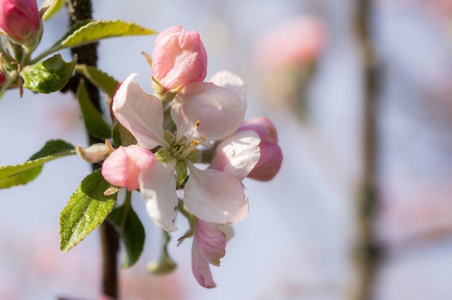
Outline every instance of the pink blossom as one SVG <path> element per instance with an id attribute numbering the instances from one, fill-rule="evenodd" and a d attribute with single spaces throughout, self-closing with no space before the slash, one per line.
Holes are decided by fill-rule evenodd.
<path id="1" fill-rule="evenodd" d="M 158 35 L 154 43 L 156 46 L 153 52 L 153 58 L 152 69 L 153 77 L 160 82 L 163 87 L 163 92 L 186 85 L 190 83 L 203 81 L 207 73 L 207 55 L 203 44 L 198 33 L 194 31 L 184 32 L 183 26 L 175 26 L 165 30 Z"/>
<path id="2" fill-rule="evenodd" d="M 156 162 L 155 156 L 148 150 L 138 146 L 132 145 L 127 147 L 123 147 L 121 146 L 112 153 L 108 157 L 104 162 L 102 168 L 102 174 L 105 179 L 106 180 L 113 185 L 121 187 L 126 187 L 129 191 L 137 189 L 140 187 L 139 180 L 139 176 L 143 169 L 147 169 L 153 167 Z"/>
<path id="3" fill-rule="evenodd" d="M 302 16 L 278 26 L 266 34 L 257 44 L 255 50 L 256 62 L 258 66 L 268 70 L 277 70 L 286 69 L 294 65 L 305 63 L 305 64 L 313 62 L 318 56 L 324 46 L 325 38 L 325 25 L 321 20 L 314 17 L 310 17 Z"/>
<path id="4" fill-rule="evenodd" d="M 0 0 L 0 27 L 7 33 L 16 40 L 21 43 L 25 42 L 31 32 L 32 33 L 39 32 L 41 23 L 37 4 L 37 0 Z"/>
<path id="5" fill-rule="evenodd" d="M 242 123 L 246 109 L 246 97 L 243 80 L 228 72 L 221 72 L 213 78 L 213 83 L 192 83 L 184 87 L 174 99 L 171 109 L 171 115 L 177 127 L 177 131 L 173 134 L 166 131 L 166 135 L 171 135 L 171 143 L 166 140 L 163 128 L 163 109 L 161 101 L 157 97 L 146 94 L 133 79 L 135 74 L 126 79 L 117 92 L 113 105 L 113 111 L 118 121 L 134 135 L 140 145 L 149 149 L 161 145 L 160 151 L 168 158 L 164 162 L 156 161 L 155 165 L 142 171 L 139 178 L 140 192 L 145 196 L 148 213 L 157 225 L 169 231 L 177 230 L 174 225 L 175 211 L 178 202 L 176 194 L 175 167 L 177 161 L 184 161 L 190 173 L 190 177 L 185 186 L 183 201 L 188 210 L 201 220 L 218 224 L 230 223 L 247 203 L 240 180 L 236 175 L 225 171 L 213 169 L 199 170 L 188 157 L 198 145 L 211 141 L 222 140 L 233 134 Z M 242 154 L 251 161 L 243 165 L 255 165 L 259 159 L 258 150 L 259 139 L 256 133 L 250 132 L 255 137 L 248 141 L 254 145 L 253 155 Z"/>

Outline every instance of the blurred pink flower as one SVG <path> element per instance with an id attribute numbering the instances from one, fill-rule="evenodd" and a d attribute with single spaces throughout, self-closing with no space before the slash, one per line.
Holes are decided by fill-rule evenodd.
<path id="1" fill-rule="evenodd" d="M 324 46 L 326 31 L 323 21 L 314 17 L 302 16 L 280 25 L 270 31 L 259 40 L 255 48 L 255 53 L 256 63 L 258 67 L 269 70 L 279 70 L 289 68 L 294 65 L 309 64 L 315 61 Z"/>
<path id="2" fill-rule="evenodd" d="M 193 82 L 199 82 L 205 79 L 207 72 L 207 56 L 206 51 L 198 33 L 194 31 L 184 32 L 183 26 L 174 26 L 161 32 L 156 38 L 154 43 L 156 46 L 153 52 L 152 74 L 155 79 L 158 80 L 163 87 L 163 92 L 186 85 Z"/>
<path id="3" fill-rule="evenodd" d="M 382 239 L 388 246 L 396 248 L 410 246 L 410 244 L 421 243 L 432 239 L 452 233 L 452 204 L 451 200 L 452 192 L 452 188 L 448 185 L 447 180 L 442 180 L 437 182 L 403 172 L 403 173 L 388 174 L 385 181 L 382 184 L 382 209 L 379 218 L 379 231 Z"/>

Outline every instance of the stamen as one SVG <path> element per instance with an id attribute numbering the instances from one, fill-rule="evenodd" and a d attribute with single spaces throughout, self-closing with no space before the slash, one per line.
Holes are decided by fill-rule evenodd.
<path id="1" fill-rule="evenodd" d="M 188 136 L 189 140 L 192 140 L 193 138 L 193 136 L 197 128 L 200 124 L 200 120 L 197 120 L 196 124 L 195 122 L 195 126 L 193 130 Z"/>

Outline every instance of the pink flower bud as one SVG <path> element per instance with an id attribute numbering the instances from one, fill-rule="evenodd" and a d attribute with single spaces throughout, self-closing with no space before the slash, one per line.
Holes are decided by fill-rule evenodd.
<path id="1" fill-rule="evenodd" d="M 259 144 L 260 152 L 260 158 L 258 162 L 254 168 L 247 177 L 257 180 L 262 181 L 268 181 L 274 178 L 278 172 L 281 166 L 283 157 L 282 156 L 281 148 L 277 144 L 266 142 L 262 142 Z"/>
<path id="2" fill-rule="evenodd" d="M 110 155 L 104 162 L 102 168 L 102 174 L 105 179 L 106 180 L 113 185 L 121 187 L 126 187 L 129 191 L 137 189 L 140 187 L 139 180 L 139 176 L 142 170 L 150 168 L 155 164 L 156 159 L 150 150 L 134 145 L 126 147 L 121 146 L 112 153 Z"/>
<path id="3" fill-rule="evenodd" d="M 237 131 L 250 130 L 255 131 L 259 136 L 261 140 L 259 145 L 260 153 L 260 157 L 258 162 L 253 169 L 247 176 L 256 180 L 263 181 L 268 181 L 274 178 L 278 172 L 281 166 L 283 157 L 281 149 L 277 144 L 278 139 L 276 129 L 273 123 L 264 117 L 259 117 L 248 120 L 242 123 L 242 124 Z"/>
<path id="4" fill-rule="evenodd" d="M 40 32 L 40 25 L 41 21 L 36 0 L 0 0 L 0 27 L 7 33 L 19 42 L 25 42 L 31 33 Z"/>
<path id="5" fill-rule="evenodd" d="M 266 142 L 277 143 L 278 141 L 277 133 L 276 129 L 274 125 L 271 121 L 264 117 L 256 117 L 249 120 L 243 122 L 237 131 L 252 130 L 256 132 L 261 140 L 261 142 Z"/>
<path id="6" fill-rule="evenodd" d="M 175 26 L 165 30 L 158 35 L 154 43 L 156 46 L 153 53 L 152 73 L 154 78 L 159 81 L 163 88 L 163 92 L 194 82 L 199 82 L 205 79 L 207 71 L 207 55 L 203 44 L 198 33 L 194 31 L 184 32 L 183 26 Z"/>

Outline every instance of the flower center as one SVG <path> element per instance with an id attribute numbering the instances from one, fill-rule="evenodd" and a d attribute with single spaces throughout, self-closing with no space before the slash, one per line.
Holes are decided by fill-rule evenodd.
<path id="1" fill-rule="evenodd" d="M 187 136 L 183 134 L 180 130 L 177 131 L 176 136 L 172 135 L 173 143 L 169 143 L 171 148 L 168 149 L 173 157 L 178 160 L 185 160 L 192 153 L 196 153 L 196 147 L 207 140 L 201 136 L 198 138 L 194 138 L 193 136 L 197 129 L 200 124 L 200 119 L 195 124 L 193 129 Z"/>

